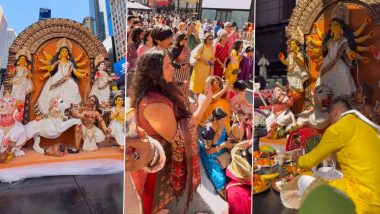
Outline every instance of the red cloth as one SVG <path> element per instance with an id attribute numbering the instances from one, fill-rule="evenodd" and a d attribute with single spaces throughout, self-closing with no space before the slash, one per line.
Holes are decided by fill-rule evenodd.
<path id="1" fill-rule="evenodd" d="M 227 195 L 228 209 L 228 213 L 231 214 L 251 214 L 251 205 L 252 201 L 251 196 L 251 182 L 246 181 L 248 182 L 241 181 L 235 176 L 227 168 L 226 173 L 227 177 L 231 178 L 231 181 L 227 184 L 226 189 Z"/>
<path id="2" fill-rule="evenodd" d="M 229 98 L 232 99 L 235 95 L 234 91 L 233 90 L 229 90 Z"/>
<path id="3" fill-rule="evenodd" d="M 143 205 L 143 209 L 144 214 L 151 214 L 152 212 L 153 206 L 152 208 L 153 202 L 154 193 L 156 181 L 156 173 L 149 173 L 146 180 L 144 188 L 144 196 L 142 201 Z"/>
<path id="4" fill-rule="evenodd" d="M 228 48 L 229 48 L 226 44 L 223 48 L 219 43 L 217 43 L 215 49 L 215 59 L 219 59 L 222 63 L 225 61 L 228 56 Z M 214 75 L 221 77 L 223 76 L 224 67 L 222 66 L 215 60 L 214 67 Z"/>
<path id="5" fill-rule="evenodd" d="M 169 105 L 172 109 L 174 109 L 174 105 L 172 101 L 167 98 L 163 95 L 159 93 L 155 92 L 148 92 L 147 94 L 140 103 L 139 106 L 137 116 L 138 125 L 143 128 L 146 133 L 150 136 L 160 141 L 164 140 L 153 128 L 149 123 L 150 122 L 146 121 L 143 115 L 143 112 L 145 108 L 148 104 L 161 103 Z"/>
<path id="6" fill-rule="evenodd" d="M 186 161 L 186 152 L 190 152 L 192 156 L 192 178 L 194 191 L 200 182 L 200 175 L 198 157 L 198 149 L 196 141 L 196 133 L 194 128 L 189 124 L 191 130 L 183 130 L 181 134 L 175 136 L 173 140 L 172 153 L 170 168 L 170 182 L 173 188 L 173 195 L 177 197 L 181 196 L 184 192 L 186 188 L 188 171 L 188 166 Z M 145 119 L 143 115 L 143 111 L 148 104 L 161 103 L 168 104 L 176 115 L 174 103 L 164 96 L 163 94 L 155 92 L 148 92 L 140 102 L 138 108 L 137 118 L 138 124 L 147 134 L 162 143 L 166 142 L 153 128 Z M 149 173 L 145 182 L 143 196 L 144 214 L 152 212 L 155 192 L 156 173 Z M 192 135 L 193 141 L 191 151 L 186 151 L 183 136 L 183 131 L 190 131 Z M 177 115 L 176 117 L 177 121 L 180 119 Z M 171 158 L 167 157 L 167 161 Z M 182 160 L 181 157 L 185 157 Z"/>
<path id="7" fill-rule="evenodd" d="M 305 128 L 300 128 L 290 133 L 287 142 L 286 147 L 286 151 L 290 151 L 298 149 L 305 148 L 306 146 L 306 142 L 311 138 L 315 136 L 320 136 L 320 134 L 315 129 L 308 127 L 303 127 Z"/>

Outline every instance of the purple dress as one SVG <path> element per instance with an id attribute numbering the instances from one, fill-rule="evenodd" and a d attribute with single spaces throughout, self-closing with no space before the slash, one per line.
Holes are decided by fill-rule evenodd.
<path id="1" fill-rule="evenodd" d="M 248 57 L 244 55 L 244 56 L 241 62 L 240 63 L 240 71 L 241 71 L 238 76 L 238 79 L 241 80 L 247 81 L 253 79 L 253 59 Z"/>
<path id="2" fill-rule="evenodd" d="M 138 57 L 137 52 L 137 50 L 138 46 L 134 43 L 132 41 L 132 44 L 128 45 L 128 49 L 127 58 L 128 63 L 127 72 L 132 70 L 135 69 Z"/>

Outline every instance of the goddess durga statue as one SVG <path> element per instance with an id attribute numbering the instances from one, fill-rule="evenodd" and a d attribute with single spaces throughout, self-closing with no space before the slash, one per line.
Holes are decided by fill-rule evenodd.
<path id="1" fill-rule="evenodd" d="M 65 38 L 63 38 L 57 42 L 56 54 L 52 57 L 48 52 L 42 51 L 46 60 L 41 59 L 39 60 L 44 66 L 40 67 L 40 70 L 47 70 L 45 74 L 40 76 L 41 81 L 47 79 L 39 96 L 35 106 L 37 116 L 43 117 L 47 117 L 49 110 L 49 104 L 51 100 L 59 95 L 64 103 L 81 104 L 81 98 L 77 82 L 78 78 L 83 79 L 88 75 L 88 71 L 83 69 L 78 69 L 81 67 L 85 67 L 88 61 L 80 62 L 84 54 L 83 52 L 74 59 L 72 55 L 72 43 Z"/>
<path id="2" fill-rule="evenodd" d="M 317 81 L 316 86 L 323 84 L 327 86 L 332 90 L 334 97 L 343 96 L 351 96 L 357 89 L 354 81 L 350 72 L 350 66 L 352 65 L 352 61 L 357 60 L 368 63 L 369 59 L 367 57 L 363 57 L 359 52 L 372 51 L 373 47 L 369 47 L 361 46 L 361 44 L 374 36 L 374 32 L 370 32 L 368 35 L 360 36 L 370 21 L 369 17 L 365 21 L 356 31 L 352 31 L 348 26 L 349 22 L 349 10 L 341 1 L 332 9 L 332 16 L 330 22 L 330 27 L 328 33 L 325 35 L 314 25 L 318 38 L 314 39 L 310 36 L 307 37 L 307 43 L 312 53 L 319 57 L 318 61 L 322 63 Z"/>

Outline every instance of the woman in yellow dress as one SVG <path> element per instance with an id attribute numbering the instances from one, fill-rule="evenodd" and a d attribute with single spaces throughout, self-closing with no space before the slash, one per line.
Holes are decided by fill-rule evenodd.
<path id="1" fill-rule="evenodd" d="M 191 63 L 194 64 L 193 72 L 191 77 L 190 88 L 196 96 L 196 97 L 205 90 L 205 84 L 207 77 L 213 75 L 214 50 L 213 43 L 213 38 L 212 34 L 208 33 L 204 36 L 203 43 L 198 46 L 198 47 L 194 49 L 191 55 Z"/>
<path id="2" fill-rule="evenodd" d="M 239 69 L 240 62 L 243 58 L 243 56 L 241 53 L 241 52 L 243 48 L 243 42 L 240 40 L 236 40 L 233 45 L 232 48 L 230 55 L 230 61 L 225 72 L 224 77 L 225 79 L 229 81 L 229 87 L 232 87 L 233 83 L 236 81 L 238 73 L 240 72 Z"/>

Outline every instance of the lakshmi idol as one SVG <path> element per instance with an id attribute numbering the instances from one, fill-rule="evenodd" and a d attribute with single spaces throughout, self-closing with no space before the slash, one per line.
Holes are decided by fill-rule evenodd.
<path id="1" fill-rule="evenodd" d="M 18 101 L 22 101 L 20 102 L 24 103 L 26 95 L 27 95 L 32 92 L 34 88 L 31 79 L 32 75 L 30 71 L 30 67 L 31 55 L 29 51 L 24 47 L 16 54 L 16 61 L 15 66 L 17 67 L 11 66 L 10 69 L 10 73 L 12 89 L 11 96 L 15 98 Z"/>

